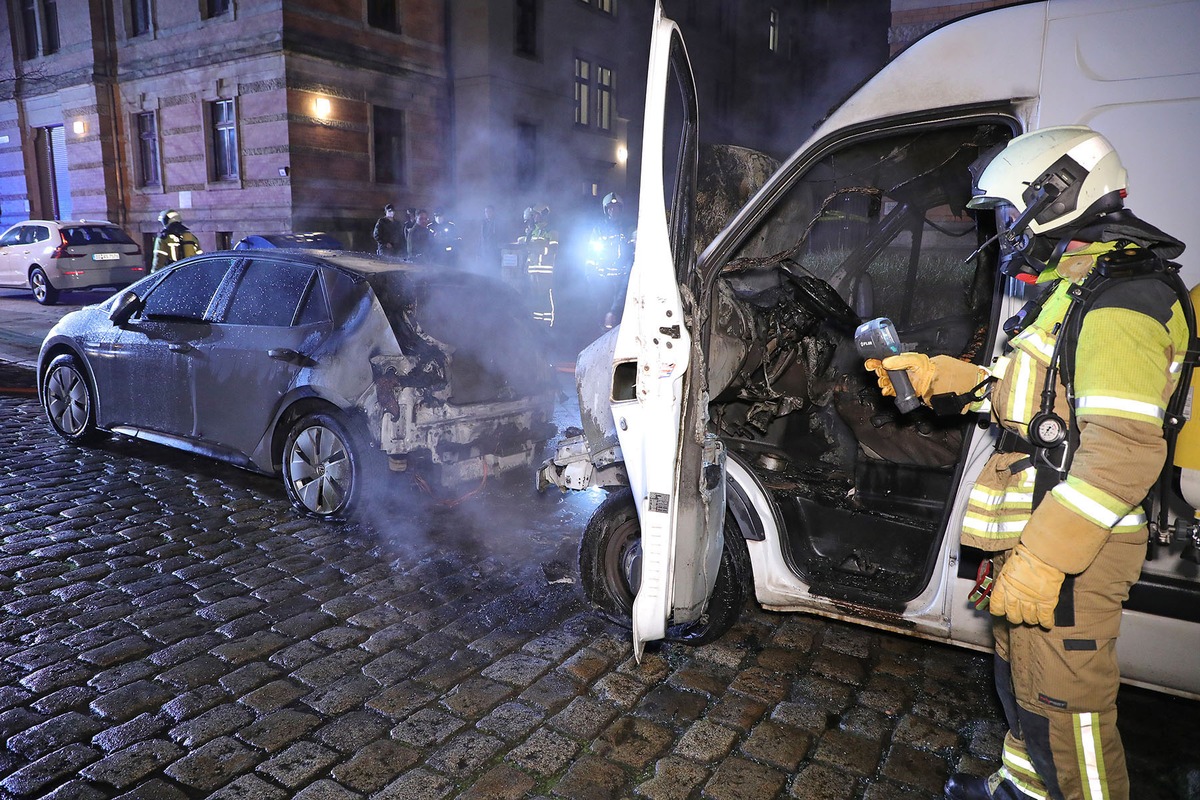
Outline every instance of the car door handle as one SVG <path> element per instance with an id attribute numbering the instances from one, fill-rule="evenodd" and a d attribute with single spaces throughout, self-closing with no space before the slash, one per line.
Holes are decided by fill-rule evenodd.
<path id="1" fill-rule="evenodd" d="M 182 353 L 190 353 L 195 349 L 192 345 L 185 343 L 169 343 L 168 348 L 171 352 Z"/>
<path id="2" fill-rule="evenodd" d="M 301 366 L 309 366 L 316 363 L 309 357 L 290 348 L 271 348 L 267 353 L 270 358 Z"/>

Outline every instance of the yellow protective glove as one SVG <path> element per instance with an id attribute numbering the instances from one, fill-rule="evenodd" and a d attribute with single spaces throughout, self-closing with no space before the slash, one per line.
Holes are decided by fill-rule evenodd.
<path id="1" fill-rule="evenodd" d="M 935 368 L 930 358 L 922 353 L 910 352 L 889 356 L 881 361 L 880 359 L 867 359 L 864 363 L 866 370 L 875 372 L 878 379 L 878 384 L 884 396 L 894 397 L 896 393 L 888 374 L 888 370 L 906 370 L 915 394 L 928 403 L 928 394 L 934 378 Z"/>
<path id="2" fill-rule="evenodd" d="M 917 396 L 928 406 L 933 396 L 945 393 L 962 394 L 968 392 L 989 376 L 988 370 L 969 362 L 944 355 L 938 355 L 931 358 L 915 351 L 891 356 L 884 359 L 868 359 L 863 363 L 867 370 L 875 372 L 880 387 L 884 396 L 895 396 L 895 391 L 888 374 L 889 370 L 905 370 Z M 963 413 L 967 411 L 967 406 L 963 406 Z"/>
<path id="3" fill-rule="evenodd" d="M 1054 628 L 1054 612 L 1064 578 L 1064 573 L 1043 561 L 1023 544 L 1019 542 L 1006 560 L 992 588 L 989 610 L 993 615 L 1004 616 L 1013 624 L 1036 624 L 1048 630 Z"/>

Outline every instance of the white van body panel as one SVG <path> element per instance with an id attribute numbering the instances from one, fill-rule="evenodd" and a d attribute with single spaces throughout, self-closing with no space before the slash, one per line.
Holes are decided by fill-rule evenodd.
<path id="1" fill-rule="evenodd" d="M 1194 152 L 1200 136 L 1200 52 L 1193 40 L 1200 27 L 1200 1 L 1134 2 L 1127 0 L 1050 0 L 989 11 L 937 29 L 898 56 L 831 114 L 714 241 L 700 259 L 708 269 L 728 238 L 736 239 L 761 215 L 763 205 L 782 192 L 784 178 L 816 161 L 831 142 L 905 118 L 928 118 L 950 110 L 983 109 L 1008 111 L 1019 123 L 1019 133 L 1051 125 L 1088 124 L 1112 140 L 1130 174 L 1128 206 L 1141 218 L 1192 245 L 1180 259 L 1186 285 L 1200 284 L 1200 221 L 1193 199 L 1200 176 Z M 991 617 L 966 603 L 973 582 L 957 577 L 958 530 L 971 486 L 994 446 L 990 436 L 975 437 L 929 586 L 896 616 L 812 595 L 788 565 L 778 523 L 772 519 L 767 498 L 756 495 L 746 471 L 730 461 L 728 477 L 743 486 L 763 525 L 765 540 L 749 542 L 757 601 L 770 610 L 815 613 L 978 649 L 991 649 Z M 1187 696 L 1200 697 L 1200 625 L 1126 610 L 1119 650 L 1125 680 Z M 1168 564 L 1147 563 L 1147 570 L 1188 578 L 1187 567 L 1172 555 Z M 1017 288 L 1004 299 L 1003 315 L 1013 313 L 1025 299 Z"/>

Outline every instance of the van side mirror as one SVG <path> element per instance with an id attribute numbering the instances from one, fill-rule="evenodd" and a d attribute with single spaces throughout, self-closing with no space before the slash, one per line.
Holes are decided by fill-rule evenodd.
<path id="1" fill-rule="evenodd" d="M 135 292 L 126 290 L 122 292 L 117 298 L 109 315 L 110 322 L 118 326 L 123 325 L 143 306 L 143 301 Z"/>

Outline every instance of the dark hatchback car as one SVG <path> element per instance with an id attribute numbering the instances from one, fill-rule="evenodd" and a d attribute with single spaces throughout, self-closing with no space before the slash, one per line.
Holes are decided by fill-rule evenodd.
<path id="1" fill-rule="evenodd" d="M 381 261 L 366 255 L 327 251 L 255 250 L 207 254 L 188 259 L 142 280 L 105 302 L 66 315 L 46 336 L 38 360 L 39 396 L 56 433 L 81 444 L 107 431 L 185 449 L 266 474 L 281 474 L 291 501 L 305 514 L 328 519 L 346 519 L 360 506 L 373 477 L 400 470 L 447 488 L 530 465 L 537 449 L 555 432 L 551 420 L 557 392 L 542 336 L 509 288 L 477 275 Z"/>

